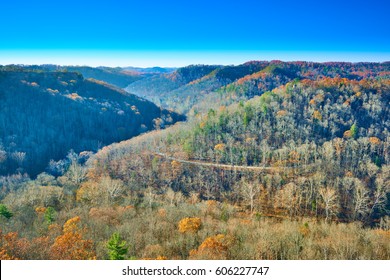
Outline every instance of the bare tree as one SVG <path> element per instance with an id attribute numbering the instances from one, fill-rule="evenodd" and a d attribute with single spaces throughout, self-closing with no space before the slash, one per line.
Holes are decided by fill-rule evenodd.
<path id="1" fill-rule="evenodd" d="M 319 194 L 321 198 L 323 203 L 323 207 L 325 211 L 326 221 L 333 215 L 336 215 L 338 211 L 339 205 L 338 197 L 335 189 L 327 187 L 323 187 L 319 189 Z"/>
<path id="2" fill-rule="evenodd" d="M 112 179 L 108 176 L 106 176 L 101 179 L 100 184 L 101 188 L 103 188 L 106 192 L 108 196 L 107 196 L 109 201 L 112 202 L 116 199 L 120 197 L 123 193 L 124 189 L 123 182 L 120 180 L 116 179 Z"/>
<path id="3" fill-rule="evenodd" d="M 386 200 L 387 196 L 390 191 L 390 178 L 386 178 L 386 176 L 379 176 L 376 180 L 376 189 L 374 192 L 373 201 L 372 206 L 370 210 L 370 215 L 372 215 L 375 209 L 382 209 L 386 203 Z"/>
<path id="4" fill-rule="evenodd" d="M 241 185 L 240 192 L 243 199 L 250 207 L 250 212 L 253 213 L 255 201 L 256 195 L 257 197 L 260 193 L 260 186 L 250 182 L 246 181 L 241 181 Z"/>
<path id="5" fill-rule="evenodd" d="M 169 189 L 165 192 L 165 198 L 171 207 L 172 205 L 173 207 L 175 200 L 175 193 L 171 188 L 167 188 Z"/>
<path id="6" fill-rule="evenodd" d="M 191 192 L 190 192 L 189 196 L 189 200 L 190 204 L 195 204 L 199 202 L 199 193 L 193 191 Z"/>
<path id="7" fill-rule="evenodd" d="M 153 188 L 152 187 L 148 187 L 144 192 L 145 202 L 147 202 L 148 205 L 151 209 L 153 205 L 153 204 L 156 199 L 157 196 Z"/>
<path id="8" fill-rule="evenodd" d="M 298 204 L 299 199 L 297 186 L 295 183 L 291 182 L 291 183 L 286 184 L 282 189 L 278 191 L 277 196 L 277 201 L 280 206 L 285 209 L 287 209 L 288 212 L 291 217 L 295 214 L 299 205 Z"/>
<path id="9" fill-rule="evenodd" d="M 68 170 L 65 175 L 67 179 L 71 182 L 76 185 L 80 184 L 86 177 L 86 169 L 76 161 L 72 161 L 71 165 L 70 165 Z"/>
<path id="10" fill-rule="evenodd" d="M 369 211 L 370 211 L 369 204 L 370 199 L 369 196 L 369 190 L 362 184 L 358 184 L 355 189 L 353 198 L 354 200 L 354 219 L 364 218 Z"/>

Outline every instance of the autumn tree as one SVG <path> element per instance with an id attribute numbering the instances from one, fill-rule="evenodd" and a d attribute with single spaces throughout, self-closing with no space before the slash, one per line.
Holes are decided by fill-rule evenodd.
<path id="1" fill-rule="evenodd" d="M 74 260 L 82 260 L 93 259 L 95 258 L 95 254 L 92 240 L 87 240 L 83 239 L 83 234 L 86 230 L 80 227 L 80 217 L 76 216 L 76 217 L 69 219 L 64 225 L 62 234 L 56 238 L 54 243 L 51 247 L 51 254 L 53 259 Z"/>
<path id="2" fill-rule="evenodd" d="M 195 217 L 193 218 L 185 218 L 181 220 L 180 221 L 178 225 L 179 231 L 179 232 L 184 233 L 189 232 L 196 233 L 201 227 L 202 223 L 200 218 Z"/>
<path id="3" fill-rule="evenodd" d="M 10 232 L 3 234 L 2 230 L 0 228 L 0 257 L 4 257 L 6 259 L 24 259 L 28 256 L 30 247 L 30 242 L 25 238 L 20 238 L 18 232 Z"/>
<path id="4" fill-rule="evenodd" d="M 223 234 L 217 234 L 217 235 L 206 238 L 198 248 L 190 251 L 190 259 L 196 259 L 217 260 L 228 259 L 228 248 L 234 241 L 231 236 L 227 236 Z"/>

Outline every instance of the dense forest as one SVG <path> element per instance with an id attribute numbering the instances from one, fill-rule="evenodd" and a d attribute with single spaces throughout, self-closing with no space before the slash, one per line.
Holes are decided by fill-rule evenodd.
<path id="1" fill-rule="evenodd" d="M 51 160 L 61 160 L 72 149 L 78 153 L 85 151 L 96 151 L 103 146 L 113 142 L 128 139 L 145 131 L 173 123 L 184 118 L 176 113 L 161 109 L 150 102 L 130 94 L 116 87 L 94 79 L 86 79 L 79 73 L 64 71 L 51 72 L 26 68 L 12 70 L 8 68 L 0 70 L 0 174 L 14 174 L 27 172 L 30 176 L 35 176 L 45 170 Z"/>
<path id="2" fill-rule="evenodd" d="M 266 61 L 251 61 L 239 66 L 218 66 L 194 65 L 167 72 L 157 71 L 130 83 L 125 90 L 154 101 L 160 105 L 187 114 L 187 121 L 169 125 L 184 119 L 181 115 L 162 109 L 105 83 L 83 79 L 81 75 L 67 72 L 41 73 L 0 73 L 0 85 L 3 77 L 17 76 L 6 88 L 31 88 L 31 94 L 47 96 L 30 84 L 34 82 L 43 88 L 58 89 L 62 98 L 78 104 L 65 90 L 71 75 L 80 88 L 76 92 L 85 108 L 99 102 L 88 98 L 105 98 L 107 112 L 111 110 L 117 118 L 108 118 L 111 125 L 122 125 L 116 110 L 127 98 L 149 106 L 142 112 L 140 104 L 135 105 L 144 119 L 152 112 L 149 108 L 156 108 L 156 115 L 140 122 L 146 126 L 145 131 L 136 126 L 137 133 L 121 137 L 122 142 L 100 147 L 96 153 L 87 153 L 75 148 L 65 157 L 59 157 L 33 180 L 21 172 L 0 178 L 2 188 L 0 210 L 0 259 L 390 259 L 390 63 L 326 63 Z M 102 132 L 104 120 L 96 119 L 93 115 L 85 127 L 73 125 L 72 129 L 90 128 L 97 133 Z M 58 82 L 67 81 L 65 88 L 37 81 L 39 75 L 55 75 Z M 0 120 L 0 125 L 9 124 L 13 131 L 25 129 L 24 120 L 12 123 Z M 0 157 L 7 164 L 9 143 L 3 141 Z M 48 106 L 57 112 L 58 97 Z M 28 104 L 21 99 L 17 102 L 28 112 Z M 1 113 L 14 109 L 2 103 Z M 103 132 L 102 137 L 109 135 L 117 130 Z M 140 132 L 146 132 L 127 140 Z"/>

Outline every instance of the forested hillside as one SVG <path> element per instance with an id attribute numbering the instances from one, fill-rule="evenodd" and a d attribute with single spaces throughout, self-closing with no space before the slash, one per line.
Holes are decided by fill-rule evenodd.
<path id="1" fill-rule="evenodd" d="M 0 74 L 0 174 L 26 173 L 32 176 L 44 171 L 51 159 L 58 160 L 64 158 L 71 148 L 76 152 L 87 151 L 96 151 L 103 146 L 113 142 L 127 139 L 151 129 L 163 127 L 183 118 L 175 113 L 161 109 L 150 102 L 129 94 L 120 89 L 96 80 L 85 79 L 79 73 L 66 72 L 32 71 L 28 69 L 24 71 L 12 71 L 3 68 Z"/>
<path id="2" fill-rule="evenodd" d="M 98 153 L 92 170 L 101 176 L 110 176 L 142 189 L 152 185 L 158 191 L 163 185 L 188 195 L 194 191 L 204 199 L 228 200 L 232 203 L 248 203 L 246 195 L 242 193 L 243 186 L 256 189 L 256 201 L 250 204 L 251 212 L 255 209 L 267 213 L 281 213 L 292 216 L 320 216 L 348 221 L 359 220 L 370 223 L 388 214 L 389 206 L 387 199 L 390 181 L 389 153 L 390 125 L 389 115 L 390 81 L 363 80 L 359 81 L 337 78 L 326 78 L 316 81 L 304 80 L 300 82 L 292 82 L 266 93 L 247 102 L 221 108 L 217 111 L 211 110 L 204 116 L 185 125 L 119 144 Z M 212 168 L 200 163 L 216 163 Z M 332 203 L 323 203 L 331 195 Z M 121 169 L 125 162 L 126 169 Z M 254 169 L 244 167 L 260 167 Z"/>
<path id="3" fill-rule="evenodd" d="M 247 100 L 296 79 L 309 79 L 313 80 L 323 77 L 338 77 L 359 80 L 366 78 L 388 78 L 390 71 L 390 63 L 354 63 L 333 62 L 328 63 L 265 61 L 251 61 L 237 66 L 219 66 L 214 68 L 207 68 L 203 65 L 196 65 L 178 69 L 176 72 L 143 79 L 129 85 L 126 90 L 137 95 L 144 97 L 166 108 L 170 108 L 178 112 L 194 114 L 201 112 L 205 113 L 213 105 L 215 109 L 222 105 L 229 105 L 241 100 Z M 195 70 L 197 75 L 192 74 Z"/>

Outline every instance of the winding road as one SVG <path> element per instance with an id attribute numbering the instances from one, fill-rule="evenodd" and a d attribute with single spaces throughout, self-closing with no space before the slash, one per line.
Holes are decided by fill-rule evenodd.
<path id="1" fill-rule="evenodd" d="M 209 162 L 200 161 L 196 160 L 185 160 L 169 156 L 163 153 L 157 152 L 153 152 L 154 155 L 157 155 L 162 157 L 168 160 L 176 161 L 182 163 L 208 167 L 214 167 L 227 170 L 235 170 L 240 171 L 244 170 L 261 171 L 272 171 L 270 172 L 285 170 L 292 170 L 297 168 L 295 167 L 272 167 L 250 166 L 245 166 L 235 165 L 221 164 Z"/>

